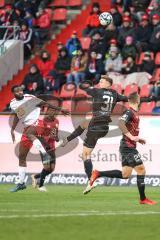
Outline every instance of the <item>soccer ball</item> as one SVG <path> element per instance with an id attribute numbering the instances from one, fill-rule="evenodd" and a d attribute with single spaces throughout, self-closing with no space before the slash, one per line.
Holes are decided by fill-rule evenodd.
<path id="1" fill-rule="evenodd" d="M 113 19 L 111 14 L 108 12 L 104 12 L 100 14 L 99 17 L 100 24 L 104 26 L 107 26 L 112 23 Z"/>

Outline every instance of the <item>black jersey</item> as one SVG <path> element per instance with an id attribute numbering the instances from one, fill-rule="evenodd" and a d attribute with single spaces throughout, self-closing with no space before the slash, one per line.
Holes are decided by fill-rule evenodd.
<path id="1" fill-rule="evenodd" d="M 87 94 L 92 96 L 93 98 L 93 103 L 92 107 L 93 111 L 93 116 L 96 118 L 102 118 L 107 120 L 110 121 L 110 116 L 117 102 L 124 101 L 128 101 L 128 98 L 122 95 L 118 94 L 116 90 L 110 89 L 104 89 L 106 88 L 99 89 L 90 87 L 90 88 L 84 90 L 88 93 Z"/>

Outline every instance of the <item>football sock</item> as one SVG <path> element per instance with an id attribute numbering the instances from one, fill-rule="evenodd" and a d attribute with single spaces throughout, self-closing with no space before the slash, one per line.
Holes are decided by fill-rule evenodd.
<path id="1" fill-rule="evenodd" d="M 42 145 L 39 139 L 35 139 L 33 142 L 33 144 L 36 148 L 38 151 L 39 151 L 43 154 L 47 153 L 46 152 L 46 151 Z"/>
<path id="2" fill-rule="evenodd" d="M 144 180 L 145 176 L 143 175 L 137 175 L 137 185 L 139 192 L 141 201 L 142 200 L 144 200 L 146 198 L 145 193 L 145 184 Z"/>
<path id="3" fill-rule="evenodd" d="M 69 142 L 79 136 L 83 133 L 85 129 L 81 128 L 81 126 L 78 126 L 67 138 L 67 139 Z"/>
<path id="4" fill-rule="evenodd" d="M 23 167 L 19 166 L 19 183 L 22 184 L 24 183 L 26 172 L 26 167 Z"/>
<path id="5" fill-rule="evenodd" d="M 123 179 L 122 172 L 123 171 L 117 170 L 112 170 L 110 171 L 100 171 L 99 173 L 99 177 L 104 177 L 115 178 L 119 178 Z"/>
<path id="6" fill-rule="evenodd" d="M 39 187 L 42 187 L 44 184 L 45 179 L 47 175 L 48 175 L 53 171 L 50 171 L 43 169 L 41 173 L 40 180 Z"/>
<path id="7" fill-rule="evenodd" d="M 84 161 L 84 166 L 85 172 L 87 175 L 88 179 L 90 179 L 92 172 L 93 167 L 91 159 L 88 159 Z"/>
<path id="8" fill-rule="evenodd" d="M 36 179 L 40 178 L 41 174 L 41 173 L 37 174 L 33 177 Z"/>

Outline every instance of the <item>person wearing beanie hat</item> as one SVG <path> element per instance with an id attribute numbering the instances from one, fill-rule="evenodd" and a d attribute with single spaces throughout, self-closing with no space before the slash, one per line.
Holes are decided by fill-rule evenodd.
<path id="1" fill-rule="evenodd" d="M 134 35 L 136 36 L 137 48 L 142 50 L 143 51 L 147 51 L 145 50 L 149 49 L 149 44 L 150 38 L 152 34 L 153 29 L 152 28 L 151 24 L 149 22 L 149 16 L 147 14 L 143 14 L 145 15 L 142 15 L 139 23 L 135 31 L 136 34 Z"/>
<path id="2" fill-rule="evenodd" d="M 77 32 L 74 30 L 72 33 L 71 38 L 69 38 L 66 44 L 66 47 L 69 55 L 72 57 L 74 56 L 74 52 L 75 52 L 80 49 L 81 49 L 81 43 L 77 35 Z"/>
<path id="3" fill-rule="evenodd" d="M 135 61 L 137 54 L 137 49 L 135 45 L 134 46 L 133 37 L 131 36 L 127 36 L 125 40 L 125 44 L 123 48 L 122 49 L 122 54 L 123 60 L 127 59 L 128 56 L 134 57 L 133 58 Z"/>
<path id="4" fill-rule="evenodd" d="M 109 72 L 121 72 L 122 66 L 122 59 L 121 55 L 120 55 L 117 47 L 111 47 L 109 51 L 109 56 L 105 62 L 105 69 L 106 73 Z"/>
<path id="5" fill-rule="evenodd" d="M 160 17 L 156 14 L 155 13 L 152 17 L 153 32 L 150 39 L 150 48 L 154 53 L 158 53 L 156 52 L 160 51 Z"/>
<path id="6" fill-rule="evenodd" d="M 116 5 L 112 5 L 110 11 L 111 15 L 112 13 L 113 21 L 114 25 L 117 27 L 121 26 L 122 22 L 122 17 L 118 10 L 117 6 Z"/>

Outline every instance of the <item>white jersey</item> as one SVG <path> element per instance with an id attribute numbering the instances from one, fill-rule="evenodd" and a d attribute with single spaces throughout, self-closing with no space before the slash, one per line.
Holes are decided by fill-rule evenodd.
<path id="1" fill-rule="evenodd" d="M 35 97 L 35 96 L 28 94 L 24 94 L 24 98 L 21 100 L 17 100 L 15 97 L 12 101 L 11 99 L 10 106 L 12 111 L 14 111 L 19 119 L 20 120 L 21 120 L 24 125 L 31 125 L 36 124 L 37 121 L 40 115 L 40 107 L 37 107 L 37 106 L 42 100 Z"/>

